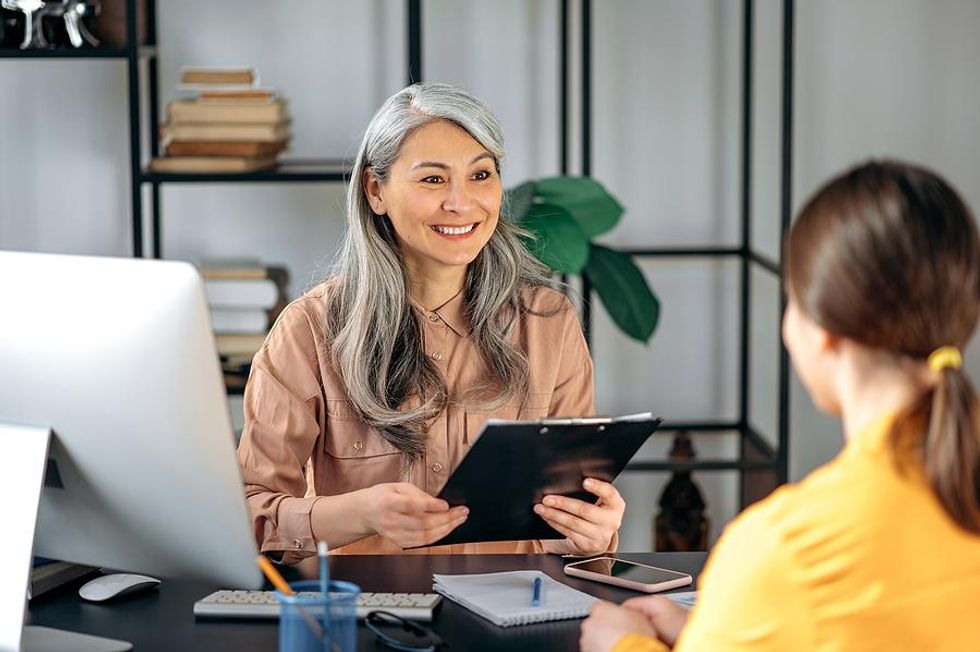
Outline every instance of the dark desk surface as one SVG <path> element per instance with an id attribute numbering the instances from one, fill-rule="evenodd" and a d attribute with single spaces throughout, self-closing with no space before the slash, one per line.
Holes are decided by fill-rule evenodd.
<path id="1" fill-rule="evenodd" d="M 29 623 L 131 641 L 138 652 L 200 650 L 274 651 L 278 649 L 277 625 L 270 621 L 260 622 L 195 620 L 192 611 L 193 602 L 222 587 L 199 582 L 164 580 L 159 590 L 109 604 L 86 603 L 77 596 L 79 581 L 36 599 L 30 605 Z M 601 598 L 618 602 L 640 594 L 598 583 L 567 577 L 562 570 L 565 560 L 552 555 L 415 555 L 411 556 L 340 556 L 331 558 L 331 577 L 355 582 L 366 592 L 432 592 L 432 573 L 454 574 L 538 569 L 571 586 Z M 449 645 L 449 652 L 478 652 L 484 650 L 577 651 L 580 620 L 560 621 L 501 629 L 445 598 L 435 615 L 432 627 Z M 707 553 L 623 553 L 618 556 L 692 574 L 697 579 Z M 363 625 L 359 629 L 359 649 L 377 652 L 387 649 L 377 643 Z M 312 565 L 293 573 L 289 579 L 299 579 Z"/>

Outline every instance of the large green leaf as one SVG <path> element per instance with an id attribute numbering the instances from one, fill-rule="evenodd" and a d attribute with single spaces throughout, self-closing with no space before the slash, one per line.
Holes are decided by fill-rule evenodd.
<path id="1" fill-rule="evenodd" d="M 567 274 L 577 274 L 583 269 L 589 256 L 589 240 L 575 219 L 564 208 L 542 203 L 535 203 L 530 206 L 520 226 L 538 236 L 527 243 L 530 250 L 540 261 L 556 272 Z"/>
<path id="2" fill-rule="evenodd" d="M 599 183 L 589 177 L 577 177 L 561 176 L 542 179 L 535 184 L 535 194 L 538 200 L 544 203 L 556 205 L 565 209 L 574 217 L 588 237 L 592 238 L 610 230 L 617 224 L 625 210 L 610 193 Z"/>
<path id="3" fill-rule="evenodd" d="M 648 342 L 656 327 L 659 318 L 660 302 L 650 289 L 641 271 L 628 255 L 599 245 L 591 244 L 588 262 L 583 272 L 598 294 L 611 318 L 627 335 L 641 342 Z"/>
<path id="4" fill-rule="evenodd" d="M 514 223 L 518 223 L 522 221 L 531 205 L 534 198 L 535 190 L 535 181 L 527 181 L 515 187 L 505 191 L 504 204 L 504 213 L 509 220 Z"/>

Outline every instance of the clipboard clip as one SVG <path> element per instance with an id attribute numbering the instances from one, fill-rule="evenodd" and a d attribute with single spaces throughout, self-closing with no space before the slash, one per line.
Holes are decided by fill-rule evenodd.
<path id="1" fill-rule="evenodd" d="M 547 434 L 550 426 L 590 425 L 598 425 L 597 431 L 601 432 L 605 430 L 605 424 L 611 423 L 612 419 L 608 417 L 596 417 L 548 418 L 538 420 L 540 427 L 539 434 Z"/>
<path id="2" fill-rule="evenodd" d="M 646 412 L 614 418 L 603 416 L 578 417 L 560 418 L 544 418 L 536 421 L 540 426 L 539 434 L 545 434 L 549 432 L 549 426 L 590 425 L 598 425 L 598 431 L 601 432 L 605 430 L 605 424 L 609 424 L 614 422 L 633 421 L 643 421 L 652 420 L 653 416 L 651 412 Z"/>
<path id="3" fill-rule="evenodd" d="M 543 426 L 562 425 L 586 425 L 611 423 L 612 419 L 608 417 L 574 417 L 570 418 L 546 418 L 538 420 L 538 423 Z"/>

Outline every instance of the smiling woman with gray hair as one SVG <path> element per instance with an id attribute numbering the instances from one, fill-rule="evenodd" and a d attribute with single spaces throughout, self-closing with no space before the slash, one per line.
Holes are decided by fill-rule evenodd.
<path id="1" fill-rule="evenodd" d="M 547 269 L 535 260 L 520 241 L 520 230 L 501 216 L 503 137 L 497 120 L 481 101 L 452 85 L 425 83 L 408 87 L 386 100 L 370 122 L 353 167 L 347 202 L 348 227 L 335 274 L 289 305 L 255 357 L 245 396 L 246 421 L 239 452 L 254 531 L 262 552 L 289 562 L 314 554 L 317 540 L 326 540 L 335 552 L 388 553 L 436 542 L 464 522 L 468 511 L 434 498 L 489 418 L 525 419 L 594 413 L 592 366 L 575 312 L 567 299 L 553 287 Z M 625 504 L 613 485 L 590 478 L 584 488 L 600 498 L 595 505 L 562 496 L 548 496 L 532 509 L 567 538 L 562 540 L 482 543 L 420 548 L 419 552 L 549 552 L 587 555 L 615 549 Z"/>

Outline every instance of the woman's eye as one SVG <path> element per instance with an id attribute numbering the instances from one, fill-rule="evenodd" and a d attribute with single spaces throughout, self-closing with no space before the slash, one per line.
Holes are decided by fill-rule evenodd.
<path id="1" fill-rule="evenodd" d="M 432 175 L 424 178 L 422 180 L 423 183 L 437 184 L 442 182 L 442 178 L 436 175 Z"/>
<path id="2" fill-rule="evenodd" d="M 490 179 L 491 175 L 490 171 L 486 170 L 481 170 L 474 175 L 474 179 L 479 180 L 483 180 Z"/>

